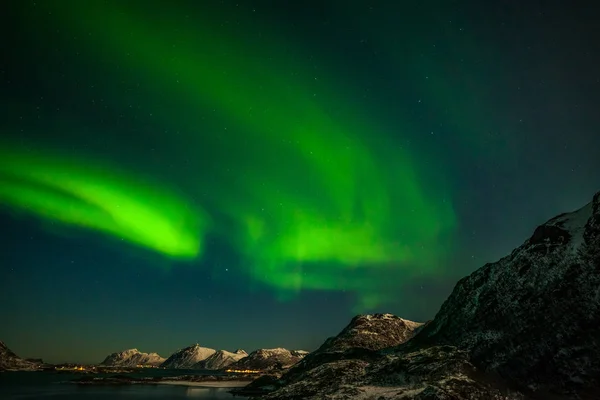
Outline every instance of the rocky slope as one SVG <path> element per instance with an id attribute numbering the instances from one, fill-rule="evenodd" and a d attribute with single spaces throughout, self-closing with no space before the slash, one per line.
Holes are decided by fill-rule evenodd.
<path id="1" fill-rule="evenodd" d="M 261 349 L 254 351 L 247 356 L 232 364 L 227 368 L 237 370 L 276 370 L 285 369 L 290 367 L 298 362 L 306 356 L 308 352 L 300 350 L 292 350 L 292 351 L 282 348 L 275 348 L 273 349 Z"/>
<path id="2" fill-rule="evenodd" d="M 243 350 L 239 349 L 234 352 L 231 352 L 223 350 L 216 351 L 216 352 L 207 358 L 195 364 L 191 369 L 196 369 L 217 370 L 225 368 L 249 355 Z"/>
<path id="3" fill-rule="evenodd" d="M 337 336 L 329 338 L 318 349 L 307 356 L 293 368 L 287 375 L 288 382 L 300 379 L 306 370 L 327 362 L 351 358 L 361 358 L 370 359 L 374 351 L 399 345 L 409 340 L 422 328 L 424 324 L 403 319 L 390 314 L 357 315 Z"/>
<path id="4" fill-rule="evenodd" d="M 40 362 L 23 359 L 19 357 L 13 352 L 0 340 L 0 371 L 5 370 L 35 370 L 40 369 L 42 365 Z"/>
<path id="5" fill-rule="evenodd" d="M 309 354 L 301 361 L 290 369 L 281 380 L 265 379 L 258 380 L 249 385 L 248 390 L 260 389 L 266 385 L 270 389 L 281 386 L 286 386 L 285 390 L 277 393 L 284 393 L 298 391 L 305 396 L 312 392 L 299 390 L 306 383 L 317 386 L 325 382 L 314 378 L 313 373 L 324 373 L 335 379 L 332 383 L 328 378 L 326 385 L 331 388 L 337 383 L 345 382 L 342 377 L 352 377 L 352 371 L 360 370 L 380 357 L 375 351 L 399 345 L 411 339 L 425 324 L 403 319 L 390 314 L 357 315 L 337 336 L 329 338 L 315 351 Z M 348 360 L 357 360 L 356 363 Z"/>
<path id="6" fill-rule="evenodd" d="M 342 332 L 336 336 L 328 339 L 314 354 L 326 352 L 342 352 L 352 348 L 362 348 L 372 350 L 377 350 L 394 346 L 404 343 L 415 335 L 424 324 L 403 319 L 391 314 L 374 314 L 372 315 L 362 315 L 356 316 Z"/>
<path id="7" fill-rule="evenodd" d="M 600 397 L 600 286 L 600 192 L 594 196 L 593 201 L 577 211 L 560 215 L 537 228 L 531 238 L 505 258 L 486 265 L 460 281 L 435 318 L 416 339 L 418 344 L 441 343 L 454 345 L 468 352 L 473 363 L 482 369 L 495 372 L 524 391 L 543 397 L 554 395 L 592 395 Z"/>
<path id="8" fill-rule="evenodd" d="M 202 347 L 197 344 L 190 346 L 179 350 L 173 354 L 161 364 L 161 367 L 169 369 L 192 369 L 197 363 L 206 359 L 216 352 L 214 349 Z"/>
<path id="9" fill-rule="evenodd" d="M 384 350 L 366 349 L 327 353 L 328 357 L 308 357 L 295 368 L 262 388 L 273 391 L 264 397 L 270 399 L 419 399 L 424 400 L 511 399 L 600 399 L 600 192 L 590 204 L 575 212 L 560 215 L 537 228 L 531 238 L 505 258 L 484 266 L 459 282 L 432 322 L 423 327 L 417 335 L 405 343 Z"/>
<path id="10" fill-rule="evenodd" d="M 139 365 L 150 366 L 159 366 L 166 360 L 156 353 L 145 353 L 141 352 L 136 349 L 129 349 L 121 352 L 112 353 L 104 359 L 101 365 L 127 367 L 135 367 Z"/>

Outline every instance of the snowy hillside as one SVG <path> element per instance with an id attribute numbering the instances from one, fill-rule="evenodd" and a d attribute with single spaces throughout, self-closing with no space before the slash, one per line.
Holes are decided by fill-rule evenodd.
<path id="1" fill-rule="evenodd" d="M 304 358 L 309 353 L 301 350 L 292 351 L 282 348 L 274 348 L 272 349 L 260 349 L 252 352 L 248 356 L 229 366 L 229 368 L 239 370 L 262 370 L 283 369 L 288 368 Z"/>
<path id="2" fill-rule="evenodd" d="M 219 350 L 207 358 L 197 363 L 193 367 L 193 369 L 219 370 L 225 368 L 249 355 L 243 350 L 238 350 L 235 352 L 231 352 L 223 350 Z"/>
<path id="3" fill-rule="evenodd" d="M 113 366 L 129 367 L 144 366 L 158 366 L 166 360 L 156 353 L 145 353 L 141 352 L 136 349 L 129 349 L 121 352 L 111 353 L 100 365 Z"/>
<path id="4" fill-rule="evenodd" d="M 216 350 L 199 346 L 199 343 L 191 346 L 179 350 L 173 354 L 161 364 L 161 367 L 169 369 L 189 369 L 193 368 L 195 364 L 206 359 L 215 353 Z"/>

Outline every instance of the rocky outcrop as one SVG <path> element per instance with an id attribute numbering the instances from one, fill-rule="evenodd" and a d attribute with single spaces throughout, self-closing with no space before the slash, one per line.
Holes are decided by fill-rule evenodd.
<path id="1" fill-rule="evenodd" d="M 101 365 L 110 366 L 128 367 L 147 366 L 160 366 L 166 359 L 155 353 L 145 353 L 141 352 L 136 349 L 129 349 L 121 352 L 112 353 L 104 359 Z"/>
<path id="2" fill-rule="evenodd" d="M 369 360 L 361 357 L 340 360 L 322 364 L 304 372 L 302 379 L 292 382 L 287 381 L 287 373 L 274 384 L 270 383 L 272 388 L 282 385 L 278 390 L 263 397 L 266 399 L 299 399 L 314 400 L 326 398 L 332 400 L 360 399 L 367 400 L 402 399 L 435 400 L 523 400 L 524 396 L 508 389 L 502 381 L 490 375 L 482 374 L 469 360 L 468 353 L 451 346 L 431 346 L 410 351 L 400 356 L 388 356 Z M 247 388 L 252 389 L 252 384 Z"/>
<path id="3" fill-rule="evenodd" d="M 328 339 L 314 354 L 325 353 L 342 352 L 354 348 L 359 348 L 371 350 L 378 350 L 399 345 L 407 341 L 415 335 L 424 324 L 404 319 L 391 314 L 375 314 L 371 315 L 357 315 L 343 331 L 336 336 Z"/>
<path id="4" fill-rule="evenodd" d="M 247 356 L 229 366 L 228 368 L 234 370 L 256 370 L 265 371 L 286 369 L 297 363 L 305 357 L 309 353 L 301 350 L 289 350 L 282 348 L 274 348 L 272 349 L 261 349 L 254 351 Z"/>
<path id="5" fill-rule="evenodd" d="M 0 371 L 5 370 L 39 370 L 42 366 L 41 360 L 29 360 L 23 359 L 19 357 L 13 352 L 0 340 Z"/>
<path id="6" fill-rule="evenodd" d="M 161 367 L 169 369 L 192 369 L 197 363 L 206 359 L 215 353 L 216 350 L 199 346 L 199 343 L 191 346 L 179 350 L 170 356 L 165 362 L 161 364 Z"/>
<path id="7" fill-rule="evenodd" d="M 192 368 L 195 369 L 216 370 L 223 369 L 240 360 L 249 355 L 243 350 L 239 349 L 234 352 L 231 352 L 223 350 L 216 351 L 216 352 L 207 358 L 195 364 Z"/>
<path id="8" fill-rule="evenodd" d="M 303 383 L 309 383 L 309 387 L 316 386 L 325 381 L 315 380 L 313 374 L 318 372 L 331 377 L 327 382 L 329 392 L 337 384 L 342 384 L 346 381 L 342 377 L 352 380 L 352 371 L 362 371 L 366 365 L 380 358 L 377 350 L 396 346 L 409 340 L 422 328 L 424 324 L 403 319 L 391 314 L 375 314 L 371 315 L 357 315 L 337 336 L 329 338 L 315 351 L 309 354 L 301 361 L 290 369 L 280 381 L 274 381 L 258 380 L 247 387 L 247 391 L 258 391 L 266 387 L 270 390 L 282 386 L 292 388 L 291 391 L 298 390 L 303 387 Z M 307 396 L 313 391 L 302 391 L 301 396 Z M 287 389 L 278 394 L 288 393 Z M 336 382 L 329 382 L 332 378 Z"/>
<path id="9" fill-rule="evenodd" d="M 415 340 L 415 344 L 451 344 L 469 353 L 473 364 L 486 371 L 493 371 L 525 392 L 541 396 L 597 394 L 600 387 L 600 193 L 595 195 L 593 201 L 577 211 L 560 215 L 537 228 L 531 238 L 505 258 L 485 266 L 460 281 L 435 318 Z"/>
<path id="10" fill-rule="evenodd" d="M 321 364 L 346 359 L 361 359 L 365 361 L 371 361 L 376 355 L 374 351 L 399 345 L 409 340 L 422 328 L 424 324 L 403 319 L 391 314 L 373 314 L 371 315 L 359 315 L 353 318 L 349 324 L 337 336 L 329 338 L 315 351 L 310 354 L 290 370 L 286 377 L 287 381 L 295 381 L 300 380 L 306 371 Z"/>
<path id="11" fill-rule="evenodd" d="M 329 352 L 326 347 L 334 347 L 330 339 L 322 346 L 327 351 L 307 358 L 279 379 L 269 382 L 267 399 L 403 399 L 440 400 L 495 399 L 499 400 L 536 399 L 585 399 L 600 398 L 600 193 L 590 203 L 576 212 L 563 214 L 538 227 L 527 241 L 505 258 L 484 266 L 459 282 L 432 322 L 422 327 L 415 337 L 399 345 L 381 350 L 365 348 Z"/>

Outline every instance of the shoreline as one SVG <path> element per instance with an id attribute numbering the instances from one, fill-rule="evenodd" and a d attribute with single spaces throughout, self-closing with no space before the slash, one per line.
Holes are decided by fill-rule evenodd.
<path id="1" fill-rule="evenodd" d="M 245 387 L 253 381 L 245 381 L 241 380 L 221 381 L 193 381 L 171 380 L 165 380 L 163 381 L 152 382 L 155 384 L 159 384 L 181 386 L 199 387 L 210 388 L 241 388 Z"/>

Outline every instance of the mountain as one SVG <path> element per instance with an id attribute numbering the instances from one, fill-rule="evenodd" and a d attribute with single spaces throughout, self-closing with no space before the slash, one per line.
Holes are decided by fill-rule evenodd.
<path id="1" fill-rule="evenodd" d="M 41 362 L 23 359 L 19 357 L 13 352 L 0 340 L 0 371 L 5 370 L 36 370 L 41 368 Z"/>
<path id="2" fill-rule="evenodd" d="M 264 399 L 379 399 L 459 400 L 579 399 L 600 398 L 600 192 L 588 204 L 575 212 L 562 214 L 535 229 L 533 235 L 509 255 L 496 262 L 485 265 L 467 277 L 460 280 L 433 320 L 419 329 L 417 334 L 404 343 L 384 349 L 352 349 L 330 353 L 320 357 L 308 357 L 278 379 L 264 379 L 264 386 L 254 383 L 251 388 L 268 392 Z"/>
<path id="3" fill-rule="evenodd" d="M 315 380 L 310 376 L 313 369 L 319 370 L 322 365 L 333 366 L 339 364 L 340 370 L 333 375 L 337 381 L 341 371 L 352 371 L 352 367 L 343 360 L 352 359 L 363 359 L 365 365 L 379 357 L 375 351 L 399 345 L 411 339 L 425 324 L 403 319 L 391 314 L 373 314 L 371 315 L 359 315 L 353 318 L 349 324 L 336 336 L 328 338 L 317 350 L 309 354 L 289 370 L 279 383 L 284 382 L 287 386 L 292 388 L 292 394 L 297 388 L 293 383 L 306 381 L 323 383 L 331 386 L 331 382 L 326 382 L 320 379 Z M 271 379 L 262 379 L 254 382 L 248 386 L 248 390 L 259 389 L 265 385 L 271 386 L 279 384 Z M 299 390 L 301 396 L 307 394 L 304 390 Z"/>
<path id="4" fill-rule="evenodd" d="M 295 364 L 306 356 L 308 352 L 300 350 L 292 350 L 292 351 L 282 348 L 275 348 L 273 349 L 261 349 L 254 351 L 247 356 L 232 364 L 227 368 L 237 370 L 273 370 L 289 368 L 291 366 Z"/>
<path id="5" fill-rule="evenodd" d="M 192 369 L 199 369 L 214 370 L 223 369 L 249 355 L 243 350 L 239 349 L 234 352 L 230 352 L 223 350 L 217 351 L 207 358 L 193 365 Z"/>
<path id="6" fill-rule="evenodd" d="M 202 347 L 197 344 L 190 346 L 179 350 L 172 355 L 159 366 L 169 369 L 189 369 L 193 368 L 195 364 L 208 358 L 216 352 L 214 349 Z"/>
<path id="7" fill-rule="evenodd" d="M 526 392 L 553 395 L 577 394 L 581 397 L 593 392 L 596 397 L 600 388 L 600 192 L 594 196 L 593 201 L 575 212 L 562 214 L 539 226 L 525 243 L 497 262 L 486 265 L 460 281 L 435 318 L 418 337 L 420 343 L 451 344 L 469 353 L 473 364 L 484 370 L 493 371 Z"/>
<path id="8" fill-rule="evenodd" d="M 317 350 L 311 353 L 291 369 L 287 376 L 287 380 L 297 380 L 307 370 L 324 363 L 363 355 L 368 358 L 374 351 L 399 345 L 410 340 L 425 324 L 403 319 L 391 314 L 373 314 L 371 315 L 359 315 L 353 318 L 349 324 L 336 336 L 328 338 Z"/>
<path id="9" fill-rule="evenodd" d="M 412 337 L 424 324 L 403 319 L 391 314 L 375 314 L 371 315 L 357 315 L 343 331 L 336 336 L 328 339 L 315 353 L 324 352 L 332 352 L 345 351 L 352 348 L 362 348 L 372 350 L 377 350 L 402 344 Z"/>
<path id="10" fill-rule="evenodd" d="M 150 366 L 160 366 L 166 359 L 155 353 L 146 353 L 140 352 L 136 349 L 129 349 L 121 352 L 113 353 L 105 358 L 101 365 L 112 366 L 131 367 L 135 367 L 139 365 Z"/>

